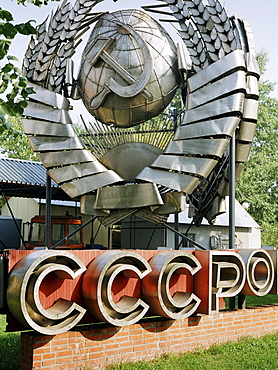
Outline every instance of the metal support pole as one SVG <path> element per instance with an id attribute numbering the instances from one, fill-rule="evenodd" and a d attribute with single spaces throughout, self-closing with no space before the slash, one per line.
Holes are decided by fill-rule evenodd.
<path id="1" fill-rule="evenodd" d="M 91 229 L 91 233 L 90 244 L 90 248 L 93 249 L 94 247 L 94 224 L 92 221 Z"/>
<path id="2" fill-rule="evenodd" d="M 45 244 L 47 248 L 50 248 L 51 246 L 51 198 L 52 194 L 51 185 L 51 180 L 50 176 L 46 175 L 46 221 L 45 240 Z"/>
<path id="3" fill-rule="evenodd" d="M 230 146 L 229 171 L 229 249 L 234 249 L 235 245 L 235 136 L 234 134 L 230 141 Z M 231 297 L 229 300 L 229 308 L 234 310 L 235 306 L 235 297 Z"/>
<path id="4" fill-rule="evenodd" d="M 174 215 L 175 226 L 175 230 L 179 232 L 179 215 L 180 214 L 176 213 Z M 175 243 L 175 250 L 178 250 L 179 248 L 179 237 L 178 233 L 175 233 L 174 237 Z"/>
<path id="5" fill-rule="evenodd" d="M 177 110 L 175 107 L 173 110 L 173 116 L 174 130 L 178 129 L 177 128 L 177 119 L 178 115 Z M 177 213 L 174 214 L 174 219 L 175 227 L 174 227 L 177 232 L 179 232 L 179 214 Z M 176 251 L 179 247 L 179 237 L 178 233 L 175 233 L 174 240 L 174 245 Z"/>
<path id="6" fill-rule="evenodd" d="M 134 216 L 130 215 L 130 236 L 129 234 L 130 240 L 129 239 L 130 244 L 129 242 L 130 246 L 129 244 L 129 249 L 132 249 L 132 217 Z"/>
<path id="7" fill-rule="evenodd" d="M 234 249 L 235 247 L 235 193 L 235 135 L 231 138 L 230 145 L 230 149 L 229 170 L 229 249 Z"/>
<path id="8" fill-rule="evenodd" d="M 246 307 L 246 296 L 242 294 L 239 294 L 238 297 L 238 308 L 241 309 L 245 309 Z"/>
<path id="9" fill-rule="evenodd" d="M 107 248 L 108 249 L 112 249 L 112 244 L 110 247 L 111 241 L 111 228 L 109 227 L 107 228 L 108 232 L 108 238 L 107 245 L 108 243 Z"/>

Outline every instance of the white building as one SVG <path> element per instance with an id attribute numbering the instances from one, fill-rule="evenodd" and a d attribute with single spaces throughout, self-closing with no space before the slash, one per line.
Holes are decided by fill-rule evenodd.
<path id="1" fill-rule="evenodd" d="M 141 249 L 155 249 L 163 247 L 175 249 L 175 233 L 168 229 L 162 225 L 155 225 L 136 217 L 132 217 L 122 221 L 122 231 L 121 242 L 122 248 Z M 196 227 L 195 225 L 191 226 L 192 219 L 188 217 L 188 209 L 178 214 L 179 227 L 178 225 L 179 232 L 185 234 L 189 227 L 187 236 L 206 249 L 229 249 L 229 214 L 228 209 L 225 214 L 218 216 L 214 225 L 210 225 L 204 218 L 200 227 Z M 235 248 L 261 248 L 261 228 L 257 223 L 240 204 L 239 202 L 235 201 Z M 178 243 L 180 247 L 193 247 L 190 242 L 178 237 Z M 175 228 L 175 219 L 174 215 L 170 215 L 167 222 L 171 227 Z"/>

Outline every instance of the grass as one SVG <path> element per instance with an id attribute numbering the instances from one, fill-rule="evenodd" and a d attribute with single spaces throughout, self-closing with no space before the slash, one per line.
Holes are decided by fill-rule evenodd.
<path id="1" fill-rule="evenodd" d="M 228 370 L 232 369 L 239 370 L 273 370 L 278 369 L 278 358 L 277 354 L 278 346 L 278 333 L 273 335 L 269 335 L 259 338 L 246 338 L 242 339 L 237 342 L 229 342 L 219 345 L 212 345 L 208 350 L 197 350 L 191 353 L 187 353 L 180 355 L 168 354 L 152 361 L 142 361 L 134 363 L 123 363 L 106 367 L 106 370 Z"/>
<path id="2" fill-rule="evenodd" d="M 276 295 L 269 294 L 261 297 L 257 296 L 246 296 L 246 305 L 248 306 L 252 306 L 261 305 L 278 303 L 278 296 Z"/>
<path id="3" fill-rule="evenodd" d="M 6 319 L 5 315 L 0 315 L 0 370 L 19 370 L 19 362 L 20 340 L 20 333 L 6 333 L 5 331 L 6 323 Z"/>
<path id="4" fill-rule="evenodd" d="M 261 297 L 259 296 L 246 296 L 246 306 L 257 306 L 261 305 L 278 304 L 278 295 L 275 295 L 269 294 Z M 229 308 L 229 298 L 225 298 L 226 308 Z M 237 299 L 236 297 L 236 301 L 237 303 Z M 236 306 L 237 308 L 237 304 L 236 302 Z"/>
<path id="5" fill-rule="evenodd" d="M 194 370 L 224 370 L 228 369 L 245 370 L 251 370 L 255 369 L 262 370 L 271 370 L 278 369 L 278 358 L 277 354 L 278 348 L 278 333 L 274 335 L 268 335 L 258 339 L 248 338 L 243 339 L 238 342 L 229 342 L 224 344 L 211 346 L 208 350 L 198 350 L 192 353 L 186 353 L 182 355 L 167 354 L 158 359 L 151 361 L 143 361 L 135 363 L 126 363 L 107 367 L 107 370 Z M 20 333 L 5 333 L 6 322 L 5 315 L 0 315 L 0 370 L 18 370 L 19 366 Z M 263 297 L 246 296 L 247 306 L 266 304 L 278 303 L 278 296 L 274 295 L 267 295 Z"/>

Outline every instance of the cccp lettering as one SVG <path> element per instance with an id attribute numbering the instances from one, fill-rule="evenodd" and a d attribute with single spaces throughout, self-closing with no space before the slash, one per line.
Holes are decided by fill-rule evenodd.
<path id="1" fill-rule="evenodd" d="M 35 251 L 22 258 L 14 267 L 9 276 L 7 292 L 7 301 L 10 312 L 18 322 L 43 334 L 52 335 L 66 332 L 79 323 L 87 311 L 98 320 L 117 326 L 131 325 L 150 313 L 173 319 L 182 319 L 198 312 L 211 314 L 219 312 L 219 298 L 235 296 L 240 293 L 262 296 L 270 292 L 277 292 L 277 253 L 260 250 L 218 251 L 166 251 L 155 254 L 148 262 L 142 255 L 133 251 L 110 251 L 102 252 L 95 258 L 85 264 L 74 253 L 63 251 Z M 75 286 L 78 290 L 79 304 L 68 299 L 58 298 L 48 309 L 42 305 L 39 294 L 45 283 L 46 278 L 54 275 L 62 284 L 65 279 L 77 280 Z M 133 280 L 136 291 L 122 293 L 121 287 Z M 61 293 L 57 287 L 57 296 Z"/>

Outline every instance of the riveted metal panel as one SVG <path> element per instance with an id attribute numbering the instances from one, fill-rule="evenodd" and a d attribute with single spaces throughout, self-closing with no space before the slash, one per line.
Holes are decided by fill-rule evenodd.
<path id="1" fill-rule="evenodd" d="M 236 147 L 236 159 L 235 157 L 236 162 L 247 162 L 248 160 L 251 148 L 251 144 L 244 144 L 238 143 Z"/>
<path id="2" fill-rule="evenodd" d="M 246 75 L 245 71 L 237 71 L 230 75 L 207 85 L 192 93 L 188 95 L 187 102 L 187 109 L 189 110 L 201 105 L 205 104 L 209 101 L 215 100 L 216 99 L 227 94 L 231 94 L 233 91 L 237 91 L 241 90 L 242 91 L 246 89 Z"/>
<path id="3" fill-rule="evenodd" d="M 259 106 L 259 102 L 258 100 L 250 99 L 245 99 L 244 110 L 243 115 L 243 119 L 247 119 L 252 120 L 256 122 L 258 117 Z"/>
<path id="4" fill-rule="evenodd" d="M 31 94 L 30 96 L 30 100 L 32 100 L 37 101 L 55 108 L 68 110 L 69 108 L 69 100 L 62 95 L 54 92 L 50 90 L 46 89 L 39 85 L 35 84 L 32 83 L 28 81 L 28 87 L 32 87 L 36 92 L 35 94 Z"/>
<path id="5" fill-rule="evenodd" d="M 25 108 L 24 112 L 24 116 L 34 118 L 42 119 L 46 121 L 54 122 L 59 123 L 72 123 L 71 120 L 70 116 L 68 111 L 63 109 L 58 109 L 48 106 L 39 103 L 29 102 L 28 106 Z"/>
<path id="6" fill-rule="evenodd" d="M 243 52 L 242 50 L 236 50 L 231 53 L 220 59 L 206 68 L 200 71 L 191 77 L 187 80 L 189 91 L 192 92 L 211 82 L 213 80 L 215 80 L 235 69 L 246 69 Z"/>
<path id="7" fill-rule="evenodd" d="M 84 145 L 83 144 L 77 136 L 75 137 L 67 138 L 69 137 L 54 137 L 56 138 L 45 136 L 37 136 L 35 137 L 29 137 L 29 140 L 32 148 L 34 152 L 39 151 L 39 152 L 48 151 L 57 151 L 61 150 L 80 149 L 84 149 Z"/>
<path id="8" fill-rule="evenodd" d="M 116 209 L 135 208 L 147 206 L 152 205 L 162 205 L 164 204 L 156 185 L 148 183 L 149 184 L 132 184 L 124 186 L 105 187 L 98 190 L 95 205 L 94 207 L 97 209 Z"/>
<path id="9" fill-rule="evenodd" d="M 238 136 L 238 140 L 246 142 L 252 142 L 253 140 L 257 124 L 253 122 L 243 121 L 242 121 L 240 125 Z"/>
<path id="10" fill-rule="evenodd" d="M 246 55 L 246 61 L 247 69 L 248 73 L 252 73 L 253 74 L 258 78 L 260 77 L 260 69 L 258 63 L 256 59 L 255 54 L 254 52 L 248 52 L 244 55 Z"/>
<path id="11" fill-rule="evenodd" d="M 170 154 L 186 154 L 207 155 L 211 155 L 215 156 L 222 157 L 223 154 L 226 148 L 229 143 L 229 139 L 195 139 L 191 140 L 187 140 L 171 141 L 165 151 L 165 153 Z"/>
<path id="12" fill-rule="evenodd" d="M 195 138 L 205 137 L 224 136 L 222 135 L 232 136 L 234 132 L 240 121 L 240 117 L 225 117 L 222 118 L 201 122 L 179 126 L 176 131 L 174 138 L 174 140 L 186 139 Z"/>
<path id="13" fill-rule="evenodd" d="M 180 212 L 184 211 L 186 208 L 186 197 L 185 193 L 181 192 L 177 192 L 175 191 L 173 192 L 169 192 L 162 194 L 162 198 L 164 203 L 164 205 L 155 209 L 153 212 L 155 214 L 168 214 Z"/>
<path id="14" fill-rule="evenodd" d="M 41 159 L 41 160 L 46 168 L 62 166 L 63 165 L 73 164 L 87 162 L 96 161 L 96 159 L 92 154 L 90 151 L 84 149 L 82 150 L 71 150 L 65 151 L 47 152 L 41 153 L 39 154 Z"/>
<path id="15" fill-rule="evenodd" d="M 217 161 L 215 160 L 203 158 L 196 158 L 181 156 L 164 155 L 160 155 L 153 163 L 151 167 L 162 168 L 175 170 L 181 172 L 185 172 L 199 175 L 204 177 L 208 176 L 208 175 L 217 163 Z"/>
<path id="16" fill-rule="evenodd" d="M 246 93 L 247 97 L 251 95 L 252 96 L 257 96 L 258 98 L 259 92 L 258 80 L 257 77 L 256 77 L 252 75 L 247 75 L 246 78 Z"/>
<path id="17" fill-rule="evenodd" d="M 191 193 L 201 180 L 199 178 L 173 172 L 164 171 L 147 167 L 137 176 L 137 179 L 148 181 L 152 181 L 156 183 L 170 188 L 178 191 L 182 191 L 187 193 Z"/>
<path id="18" fill-rule="evenodd" d="M 71 165 L 58 168 L 49 170 L 47 171 L 49 175 L 56 183 L 60 184 L 64 182 L 90 175 L 107 171 L 106 167 L 97 161 L 93 161 L 95 162 L 88 163 Z"/>
<path id="19" fill-rule="evenodd" d="M 94 207 L 95 202 L 96 198 L 96 194 L 92 194 L 88 195 L 85 195 L 81 196 L 80 201 L 80 212 L 83 214 L 85 214 L 93 216 L 108 216 L 110 212 L 110 210 L 96 210 Z"/>
<path id="20" fill-rule="evenodd" d="M 185 114 L 182 120 L 182 124 L 199 121 L 206 120 L 210 118 L 214 118 L 220 115 L 226 114 L 232 115 L 236 114 L 240 115 L 243 110 L 244 101 L 245 97 L 243 93 L 236 93 L 236 94 L 223 98 L 217 100 L 188 111 Z"/>
<path id="21" fill-rule="evenodd" d="M 37 120 L 26 119 L 22 119 L 22 123 L 23 129 L 26 135 L 35 135 L 65 137 L 71 137 L 76 136 L 76 132 L 71 124 L 67 124 L 53 123 Z"/>
<path id="22" fill-rule="evenodd" d="M 141 170 L 145 167 L 150 165 L 163 151 L 152 145 L 145 143 L 131 142 L 133 143 L 126 143 L 118 145 L 107 152 L 100 160 L 104 165 L 111 169 L 115 171 L 126 180 L 131 182 Z"/>
<path id="23" fill-rule="evenodd" d="M 113 171 L 111 170 L 105 172 L 85 177 L 65 184 L 60 187 L 71 197 L 74 198 L 80 195 L 82 195 L 97 189 L 98 188 L 104 186 L 122 181 L 122 178 Z"/>
<path id="24" fill-rule="evenodd" d="M 240 163 L 236 163 L 235 166 L 235 180 L 238 180 L 244 168 L 244 165 Z"/>

